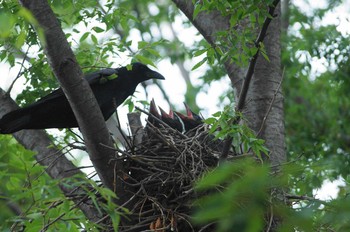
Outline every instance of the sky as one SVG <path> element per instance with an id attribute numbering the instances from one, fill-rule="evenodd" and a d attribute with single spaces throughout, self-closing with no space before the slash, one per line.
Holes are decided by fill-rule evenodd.
<path id="1" fill-rule="evenodd" d="M 160 83 L 169 96 L 172 103 L 179 109 L 184 109 L 183 104 L 186 87 L 185 83 L 181 77 L 180 71 L 176 65 L 172 65 L 169 60 L 164 59 L 156 63 L 158 70 L 166 79 Z M 228 78 L 223 78 L 221 81 L 213 82 L 212 85 L 207 87 L 207 91 L 198 94 L 197 101 L 198 106 L 202 109 L 201 113 L 205 118 L 220 110 L 222 110 L 222 106 L 218 106 L 218 97 L 222 93 L 230 88 L 230 82 Z M 348 19 L 350 6 L 350 0 L 346 0 L 341 7 L 338 7 L 331 12 L 327 13 L 326 20 L 320 22 L 320 25 L 331 24 L 336 24 L 339 31 L 349 34 L 350 30 Z M 182 22 L 183 16 L 176 16 L 173 26 L 180 41 L 188 46 L 192 46 L 195 42 L 200 40 L 201 38 L 193 27 L 183 27 Z M 333 182 L 325 181 L 321 189 L 313 191 L 317 197 L 324 200 L 334 198 L 338 191 L 337 186 L 345 184 L 340 179 Z M 17 75 L 19 69 L 19 65 L 11 69 L 6 63 L 0 63 L 0 73 L 2 74 L 0 78 L 0 87 L 6 90 Z M 169 110 L 168 104 L 162 97 L 160 90 L 155 85 L 149 85 L 146 90 L 148 94 L 148 102 L 153 98 L 156 99 L 156 104 L 160 106 L 165 110 Z M 306 12 L 312 13 L 311 8 L 324 8 L 326 0 L 322 0 L 314 1 L 294 0 L 291 2 Z M 312 66 L 311 72 L 315 78 L 327 69 L 322 59 L 315 59 L 305 54 L 300 59 L 310 59 Z M 190 72 L 191 80 L 194 85 L 202 85 L 200 78 L 204 73 L 207 67 L 204 65 L 198 69 Z M 127 121 L 126 116 L 128 112 L 127 107 L 119 107 L 118 112 L 122 126 L 126 131 L 127 127 Z M 23 78 L 17 81 L 11 94 L 13 98 L 24 89 L 24 82 Z M 121 56 L 110 61 L 112 62 L 124 65 L 129 63 L 130 59 L 127 55 L 119 54 Z M 135 99 L 140 100 L 146 100 L 146 95 L 140 85 L 135 92 Z M 197 57 L 184 63 L 187 70 L 191 70 L 194 64 L 200 61 L 204 57 Z M 161 32 L 165 37 L 168 36 L 170 40 L 172 36 L 168 25 L 162 25 Z M 132 47 L 137 51 L 137 41 L 142 40 L 136 31 L 131 35 L 134 40 Z M 82 34 L 88 29 L 83 24 L 78 27 Z M 87 156 L 83 156 L 83 165 L 88 165 L 89 161 Z M 297 23 L 292 29 L 296 31 L 299 29 Z M 50 133 L 61 133 L 56 130 L 49 130 Z M 108 33 L 101 36 L 108 37 Z M 81 35 L 76 38 L 78 42 Z M 90 28 L 96 25 L 90 24 Z M 33 56 L 36 51 L 32 51 Z M 155 35 L 158 32 L 154 31 Z"/>

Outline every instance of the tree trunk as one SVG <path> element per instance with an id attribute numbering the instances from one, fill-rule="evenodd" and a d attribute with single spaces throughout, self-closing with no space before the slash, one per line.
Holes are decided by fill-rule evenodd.
<path id="1" fill-rule="evenodd" d="M 114 156 L 114 151 L 106 147 L 113 147 L 113 144 L 100 109 L 88 83 L 83 77 L 82 72 L 60 26 L 59 22 L 48 4 L 47 0 L 21 0 L 22 5 L 30 11 L 38 22 L 44 33 L 44 41 L 41 41 L 45 49 L 46 55 L 55 74 L 71 106 L 84 138 L 89 156 L 103 184 L 112 190 L 115 190 L 114 181 L 114 165 L 110 161 Z"/>
<path id="2" fill-rule="evenodd" d="M 280 7 L 278 6 L 275 11 L 276 17 L 271 22 L 267 32 L 267 35 L 264 41 L 265 48 L 270 61 L 259 55 L 256 65 L 254 75 L 250 84 L 245 108 L 244 115 L 248 122 L 249 127 L 255 131 L 259 137 L 265 140 L 266 147 L 270 150 L 269 159 L 272 166 L 280 165 L 286 161 L 284 133 L 284 118 L 283 97 L 280 86 L 282 81 L 281 70 L 281 57 L 280 34 L 281 29 L 280 16 Z"/>

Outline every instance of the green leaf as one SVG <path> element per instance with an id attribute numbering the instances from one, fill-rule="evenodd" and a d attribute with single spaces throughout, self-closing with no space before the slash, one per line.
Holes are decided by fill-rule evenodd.
<path id="1" fill-rule="evenodd" d="M 267 56 L 266 51 L 261 49 L 260 52 L 261 50 L 261 55 L 268 61 L 270 62 L 268 55 Z"/>
<path id="2" fill-rule="evenodd" d="M 206 56 L 205 58 L 201 60 L 201 61 L 194 65 L 192 69 L 190 70 L 192 71 L 198 68 L 204 64 L 208 59 Z"/>
<path id="3" fill-rule="evenodd" d="M 200 56 L 201 55 L 207 51 L 207 49 L 203 49 L 199 50 L 196 50 L 193 54 L 194 57 Z"/>
<path id="4" fill-rule="evenodd" d="M 161 57 L 160 53 L 157 51 L 153 49 L 149 48 L 148 47 L 147 52 L 148 52 L 157 57 Z"/>
<path id="5" fill-rule="evenodd" d="M 98 44 L 98 41 L 95 35 L 91 34 L 91 38 L 94 44 Z"/>
<path id="6" fill-rule="evenodd" d="M 223 112 L 219 111 L 215 113 L 212 115 L 215 117 L 220 117 L 222 113 Z"/>
<path id="7" fill-rule="evenodd" d="M 86 39 L 90 34 L 90 32 L 85 32 L 81 37 L 79 41 L 82 42 L 86 40 Z"/>
<path id="8" fill-rule="evenodd" d="M 44 216 L 40 213 L 31 213 L 33 214 L 28 214 L 25 216 L 31 219 L 38 219 L 43 217 Z"/>
<path id="9" fill-rule="evenodd" d="M 216 121 L 216 119 L 214 118 L 208 118 L 203 121 L 207 124 L 211 124 L 210 125 L 215 123 Z"/>
<path id="10" fill-rule="evenodd" d="M 136 59 L 141 62 L 141 63 L 150 65 L 156 68 L 156 66 L 153 62 L 153 61 L 146 57 L 138 54 L 138 55 L 135 56 Z"/>
<path id="11" fill-rule="evenodd" d="M 36 20 L 32 14 L 29 10 L 23 7 L 21 8 L 20 9 L 17 14 L 22 17 L 30 23 L 35 25 L 36 27 L 38 24 Z"/>
<path id="12" fill-rule="evenodd" d="M 129 27 L 128 20 L 124 17 L 122 17 L 119 22 L 122 27 L 123 30 L 128 31 Z"/>
<path id="13" fill-rule="evenodd" d="M 237 14 L 232 14 L 230 18 L 230 27 L 232 27 L 236 26 L 236 25 L 238 22 L 238 14 L 236 13 Z"/>
<path id="14" fill-rule="evenodd" d="M 197 1 L 194 6 L 193 16 L 193 20 L 195 20 L 197 16 L 202 10 L 201 4 L 200 1 Z"/>
<path id="15" fill-rule="evenodd" d="M 134 104 L 131 100 L 129 104 L 128 103 L 128 108 L 129 112 L 133 112 L 134 108 Z"/>
<path id="16" fill-rule="evenodd" d="M 13 28 L 15 23 L 15 19 L 13 15 L 7 13 L 1 12 L 0 15 L 0 37 L 4 38 L 9 37 Z"/>
<path id="17" fill-rule="evenodd" d="M 250 50 L 249 55 L 252 56 L 253 56 L 260 50 L 256 47 L 252 47 Z"/>
<path id="18" fill-rule="evenodd" d="M 106 77 L 108 78 L 106 79 L 111 80 L 115 79 L 119 76 L 117 74 L 113 74 Z"/>
<path id="19" fill-rule="evenodd" d="M 92 28 L 96 33 L 100 33 L 104 32 L 104 29 L 103 29 L 99 27 L 96 26 Z"/>
<path id="20" fill-rule="evenodd" d="M 25 31 L 22 30 L 18 36 L 16 41 L 15 44 L 16 48 L 19 49 L 24 45 L 26 39 L 26 35 Z"/>
<path id="21" fill-rule="evenodd" d="M 212 187 L 217 186 L 224 182 L 231 176 L 232 176 L 232 165 L 225 164 L 219 168 L 209 173 L 203 178 L 198 182 L 196 186 L 197 190 L 202 190 L 202 191 Z"/>
<path id="22" fill-rule="evenodd" d="M 138 44 L 138 49 L 142 49 L 149 45 L 149 42 L 141 41 L 139 41 Z"/>

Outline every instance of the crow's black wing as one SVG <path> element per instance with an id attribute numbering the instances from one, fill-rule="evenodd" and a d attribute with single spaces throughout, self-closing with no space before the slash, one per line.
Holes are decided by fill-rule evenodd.
<path id="1" fill-rule="evenodd" d="M 119 73 L 117 69 L 107 68 L 92 73 L 86 74 L 84 78 L 88 81 L 90 85 L 92 85 L 100 82 L 101 80 L 101 78 L 107 78 L 107 79 L 115 74 Z"/>
<path id="2" fill-rule="evenodd" d="M 57 89 L 45 96 L 41 98 L 36 102 L 30 105 L 33 105 L 31 106 L 39 104 L 43 102 L 49 101 L 53 99 L 56 99 L 61 97 L 65 97 L 65 96 L 62 89 L 60 88 L 58 89 Z"/>
<path id="3" fill-rule="evenodd" d="M 108 80 L 108 78 L 115 74 L 117 74 L 117 69 L 108 68 L 88 74 L 83 77 L 88 81 L 88 82 L 90 85 L 91 86 L 98 84 L 100 84 Z M 60 88 L 55 90 L 49 94 L 41 98 L 36 102 L 31 105 L 36 105 L 41 103 L 44 102 L 63 97 L 65 97 L 63 90 Z M 102 79 L 102 78 L 107 78 L 103 80 Z"/>

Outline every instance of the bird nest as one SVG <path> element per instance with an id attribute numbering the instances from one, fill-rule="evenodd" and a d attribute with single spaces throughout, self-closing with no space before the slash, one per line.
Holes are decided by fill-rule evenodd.
<path id="1" fill-rule="evenodd" d="M 123 160 L 124 171 L 122 180 L 126 190 L 132 196 L 128 202 L 128 208 L 130 212 L 128 219 L 123 222 L 120 228 L 121 231 L 196 231 L 195 226 L 192 225 L 190 213 L 191 215 L 193 200 L 198 198 L 199 196 L 194 187 L 195 182 L 211 169 L 217 166 L 218 162 L 218 149 L 220 141 L 213 139 L 213 136 L 208 133 L 208 127 L 204 124 L 183 134 L 162 122 L 156 126 L 148 122 L 145 128 L 139 127 L 138 132 L 134 135 L 132 140 L 135 145 L 123 152 L 119 160 Z M 136 142 L 138 136 L 140 139 Z"/>

